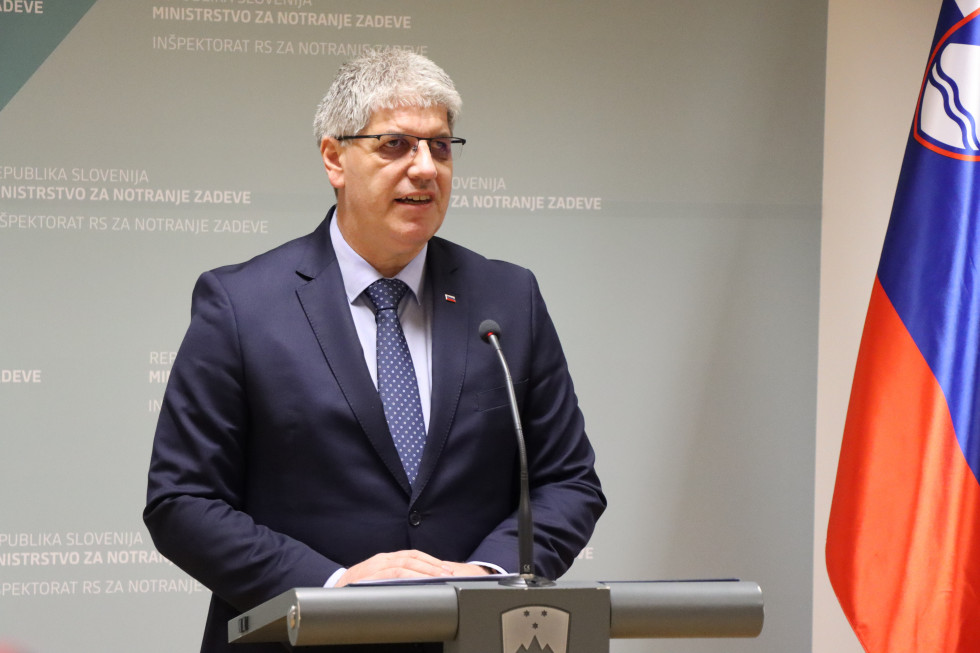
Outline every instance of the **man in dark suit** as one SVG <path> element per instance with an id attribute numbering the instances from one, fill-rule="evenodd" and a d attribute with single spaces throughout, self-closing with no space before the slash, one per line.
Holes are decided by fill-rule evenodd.
<path id="1" fill-rule="evenodd" d="M 406 52 L 375 53 L 345 64 L 318 109 L 315 128 L 326 171 L 337 195 L 337 204 L 314 232 L 248 261 L 203 274 L 195 287 L 191 323 L 174 365 L 155 436 L 144 519 L 159 551 L 214 592 L 201 651 L 282 650 L 278 645 L 227 645 L 227 619 L 297 585 L 341 587 L 357 581 L 516 572 L 517 447 L 504 379 L 492 348 L 480 340 L 478 325 L 488 317 L 500 323 L 526 435 L 535 530 L 535 564 L 539 575 L 555 578 L 564 573 L 590 537 L 605 503 L 561 346 L 532 274 L 521 267 L 490 260 L 435 236 L 449 206 L 454 148 L 462 145 L 452 132 L 461 101 L 449 77 L 428 59 Z M 382 332 L 383 308 L 372 291 L 379 285 L 404 291 L 393 330 Z M 389 390 L 393 368 L 413 379 L 406 392 Z M 389 362 L 390 347 L 405 353 L 400 367 Z"/>

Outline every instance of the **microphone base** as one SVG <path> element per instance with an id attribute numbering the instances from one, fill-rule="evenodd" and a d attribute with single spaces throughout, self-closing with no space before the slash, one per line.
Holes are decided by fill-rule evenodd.
<path id="1" fill-rule="evenodd" d="M 499 581 L 499 585 L 518 588 L 533 588 L 550 587 L 556 585 L 555 581 L 539 576 L 532 574 L 522 574 L 519 576 L 506 579 Z"/>

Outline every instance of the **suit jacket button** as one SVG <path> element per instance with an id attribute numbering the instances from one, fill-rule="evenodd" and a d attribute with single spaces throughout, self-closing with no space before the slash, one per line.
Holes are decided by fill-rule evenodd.
<path id="1" fill-rule="evenodd" d="M 409 516 L 409 522 L 411 526 L 416 527 L 420 525 L 422 521 L 422 515 L 417 511 L 412 511 Z"/>

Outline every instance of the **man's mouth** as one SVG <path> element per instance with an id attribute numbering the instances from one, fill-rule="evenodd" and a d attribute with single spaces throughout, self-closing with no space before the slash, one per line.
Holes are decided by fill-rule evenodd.
<path id="1" fill-rule="evenodd" d="M 396 202 L 407 204 L 416 205 L 428 204 L 432 202 L 432 198 L 427 195 L 412 195 L 404 197 L 396 199 Z"/>

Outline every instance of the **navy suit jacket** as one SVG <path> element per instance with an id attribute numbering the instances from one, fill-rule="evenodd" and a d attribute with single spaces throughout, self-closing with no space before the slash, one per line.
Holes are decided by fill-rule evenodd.
<path id="1" fill-rule="evenodd" d="M 554 578 L 564 573 L 591 535 L 606 502 L 593 466 L 594 458 L 560 344 L 533 275 L 523 268 L 486 258 L 437 237 L 430 240 L 425 281 L 432 304 L 432 402 L 427 439 L 416 484 L 410 487 L 394 446 L 358 340 L 327 228 L 332 212 L 314 232 L 248 261 L 202 274 L 194 290 L 191 322 L 174 364 L 157 427 L 150 469 L 145 522 L 159 551 L 214 592 L 202 651 L 283 650 L 277 645 L 227 645 L 227 619 L 293 587 L 321 586 L 338 567 L 351 566 L 379 552 L 418 548 L 443 560 L 488 562 L 516 572 L 517 447 L 503 376 L 493 349 L 479 338 L 478 325 L 486 318 L 497 320 L 515 384 L 529 456 L 537 574 Z"/>

